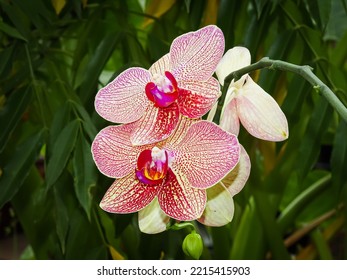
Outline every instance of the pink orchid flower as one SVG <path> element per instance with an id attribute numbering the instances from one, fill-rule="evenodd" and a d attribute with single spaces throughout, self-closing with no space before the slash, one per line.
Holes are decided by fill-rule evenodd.
<path id="1" fill-rule="evenodd" d="M 102 199 L 100 206 L 105 211 L 113 213 L 128 213 L 139 212 L 139 222 L 140 228 L 143 232 L 154 233 L 164 230 L 169 217 L 181 221 L 194 220 L 202 217 L 207 201 L 207 189 L 214 185 L 222 179 L 237 165 L 240 155 L 240 146 L 236 136 L 223 130 L 215 124 L 207 121 L 199 121 L 181 117 L 178 127 L 170 137 L 163 141 L 152 144 L 140 146 L 134 146 L 131 142 L 131 134 L 136 127 L 136 123 L 107 127 L 100 131 L 94 140 L 92 146 L 92 154 L 98 168 L 105 175 L 116 179 Z M 149 226 L 155 223 L 154 229 Z"/>
<path id="2" fill-rule="evenodd" d="M 238 163 L 223 179 L 213 186 L 207 189 L 206 188 L 207 199 L 205 208 L 200 218 L 196 220 L 207 226 L 212 226 L 217 227 L 226 225 L 232 221 L 234 213 L 234 207 L 233 196 L 240 192 L 242 190 L 246 183 L 250 174 L 251 163 L 249 158 L 243 147 L 240 144 L 240 158 Z M 139 221 L 139 227 L 142 232 L 150 234 L 164 232 L 170 219 L 160 207 L 157 197 L 146 207 L 139 211 L 138 219 Z"/>
<path id="3" fill-rule="evenodd" d="M 236 81 L 232 81 L 229 86 L 221 115 L 220 125 L 225 129 L 238 136 L 241 123 L 251 135 L 260 139 L 272 141 L 281 141 L 287 139 L 289 134 L 287 120 L 284 114 L 275 100 L 258 85 L 254 82 L 250 76 L 246 74 Z M 226 52 L 217 67 L 216 74 L 222 86 L 224 84 L 224 80 L 228 74 L 246 66 L 250 65 L 251 61 L 250 53 L 248 49 L 243 47 L 234 47 Z"/>
<path id="4" fill-rule="evenodd" d="M 207 113 L 218 98 L 220 86 L 217 80 L 212 77 L 218 63 L 222 57 L 224 50 L 224 37 L 222 32 L 218 27 L 210 25 L 193 32 L 186 33 L 176 38 L 171 45 L 170 52 L 153 64 L 148 70 L 137 67 L 127 69 L 97 93 L 95 101 L 95 107 L 100 116 L 113 123 L 128 123 L 135 122 L 130 138 L 133 145 L 144 145 L 164 140 L 172 134 L 178 123 L 180 115 L 195 119 L 200 117 Z"/>

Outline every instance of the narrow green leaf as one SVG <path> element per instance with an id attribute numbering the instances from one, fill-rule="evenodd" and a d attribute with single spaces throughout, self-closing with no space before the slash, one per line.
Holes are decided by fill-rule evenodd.
<path id="1" fill-rule="evenodd" d="M 0 208 L 16 194 L 21 187 L 29 172 L 30 168 L 35 162 L 37 158 L 41 148 L 43 144 L 43 131 L 40 132 L 30 137 L 17 148 L 13 155 L 7 163 L 3 169 L 2 174 L 0 178 Z"/>
<path id="2" fill-rule="evenodd" d="M 57 245 L 59 241 L 56 237 L 55 222 L 53 211 L 54 200 L 52 195 L 47 195 L 42 177 L 42 176 L 36 167 L 32 166 L 30 169 L 29 174 L 25 180 L 22 187 L 12 199 L 11 203 L 19 220 L 25 234 L 26 239 L 33 249 L 36 259 L 62 259 L 61 249 Z"/>
<path id="3" fill-rule="evenodd" d="M 323 177 L 315 182 L 302 192 L 289 204 L 287 206 L 282 212 L 277 221 L 282 232 L 290 225 L 294 222 L 295 219 L 298 215 L 312 199 L 316 197 L 320 193 L 324 190 L 331 180 L 331 174 L 328 173 Z"/>
<path id="4" fill-rule="evenodd" d="M 1 21 L 0 22 L 0 30 L 12 37 L 18 39 L 20 39 L 26 42 L 28 40 L 22 36 L 16 29 L 5 23 Z"/>
<path id="5" fill-rule="evenodd" d="M 85 138 L 81 134 L 77 141 L 73 159 L 74 177 L 74 185 L 77 198 L 79 202 L 87 214 L 89 221 L 91 217 L 91 213 L 92 193 L 91 195 L 92 188 L 96 186 L 97 176 L 98 173 L 91 154 L 91 148 L 89 144 Z"/>
<path id="6" fill-rule="evenodd" d="M 312 16 L 314 22 L 316 22 L 322 30 L 324 30 L 328 22 L 330 14 L 331 8 L 331 0 L 320 0 L 316 1 L 307 1 L 308 9 L 309 7 L 310 16 Z"/>
<path id="7" fill-rule="evenodd" d="M 276 212 L 273 208 L 274 208 L 265 194 L 260 191 L 256 189 L 253 192 L 257 209 L 257 211 L 264 229 L 265 234 L 265 238 L 266 238 L 272 253 L 272 257 L 275 259 L 290 259 L 289 254 L 284 245 L 284 241 L 280 230 L 278 225 L 275 220 L 275 216 Z"/>
<path id="8" fill-rule="evenodd" d="M 61 132 L 56 140 L 53 147 L 52 156 L 48 162 L 46 174 L 47 186 L 50 187 L 53 185 L 61 174 L 67 163 L 71 153 L 75 146 L 76 140 L 80 126 L 80 120 L 74 120 L 67 125 Z"/>
<path id="9" fill-rule="evenodd" d="M 301 141 L 301 145 L 299 148 L 299 152 L 297 164 L 297 168 L 299 176 L 299 180 L 300 182 L 303 178 L 314 165 L 319 155 L 321 142 L 323 135 L 327 129 L 329 124 L 332 117 L 332 107 L 328 104 L 324 98 L 320 98 L 318 101 L 307 126 L 306 132 L 303 139 Z"/>
<path id="10" fill-rule="evenodd" d="M 50 128 L 49 141 L 47 147 L 48 156 L 49 158 L 52 154 L 54 149 L 54 145 L 58 137 L 66 125 L 69 123 L 70 119 L 70 112 L 71 110 L 70 103 L 65 103 L 64 105 L 55 112 Z"/>
<path id="11" fill-rule="evenodd" d="M 66 259 L 107 259 L 108 249 L 102 238 L 96 225 L 96 221 L 94 219 L 91 223 L 84 214 L 81 208 L 77 207 L 70 213 L 69 221 L 70 225 L 67 237 L 66 244 Z"/>
<path id="12" fill-rule="evenodd" d="M 346 6 L 345 2 L 339 1 L 332 1 L 332 6 L 331 8 L 329 20 L 327 24 L 326 31 L 324 35 L 324 40 L 332 40 L 336 41 L 340 39 L 341 39 L 346 32 L 347 28 L 347 19 L 346 12 L 345 8 Z"/>
<path id="13" fill-rule="evenodd" d="M 3 72 L 7 69 L 5 68 L 9 68 L 8 64 L 12 64 L 12 56 L 14 52 L 14 47 L 12 44 L 12 46 L 5 48 L 0 54 L 0 62 L 1 60 L 0 69 L 0 77 L 3 77 L 1 78 L 2 80 L 4 76 L 5 78 L 7 73 L 3 74 Z"/>
<path id="14" fill-rule="evenodd" d="M 89 62 L 86 69 L 83 69 L 84 75 L 84 80 L 79 91 L 82 102 L 85 103 L 91 98 L 93 93 L 95 93 L 97 85 L 98 79 L 105 65 L 115 48 L 121 37 L 119 33 L 114 32 L 107 35 L 100 43 L 92 57 Z"/>
<path id="15" fill-rule="evenodd" d="M 30 31 L 31 33 L 30 27 L 30 23 L 25 12 L 24 12 L 15 5 L 11 5 L 7 2 L 9 1 L 1 1 L 1 7 L 9 19 L 13 24 L 18 32 L 22 35 L 27 39 L 30 37 Z"/>
<path id="16" fill-rule="evenodd" d="M 86 110 L 83 106 L 79 104 L 74 102 L 73 105 L 77 110 L 79 114 L 83 120 L 82 124 L 85 132 L 87 133 L 91 141 L 94 139 L 97 133 L 97 130 L 90 116 Z"/>
<path id="17" fill-rule="evenodd" d="M 65 254 L 66 250 L 66 239 L 69 227 L 69 217 L 66 205 L 58 191 L 54 190 L 55 208 L 55 219 L 56 231 L 60 242 L 61 248 L 63 255 Z"/>
<path id="18" fill-rule="evenodd" d="M 231 259 L 237 260 L 254 259 L 261 259 L 265 257 L 264 254 L 266 251 L 266 245 L 263 227 L 256 212 L 256 206 L 253 197 L 251 197 L 248 204 L 245 208 L 239 225 L 235 236 L 233 242 L 229 257 Z"/>
<path id="19" fill-rule="evenodd" d="M 0 153 L 2 152 L 6 145 L 23 114 L 31 100 L 32 95 L 32 91 L 28 87 L 25 91 L 21 89 L 11 94 L 7 102 L 3 108 L 0 108 L 0 128 L 1 126 L 0 135 Z"/>
<path id="20" fill-rule="evenodd" d="M 262 14 L 262 12 L 264 8 L 264 6 L 269 2 L 266 0 L 256 0 L 258 1 L 253 1 L 256 9 L 257 15 L 258 20 Z"/>
<path id="21" fill-rule="evenodd" d="M 347 125 L 344 121 L 340 121 L 340 123 L 336 132 L 333 148 L 331 160 L 331 164 L 332 174 L 333 185 L 338 187 L 339 189 L 343 188 L 346 184 L 347 156 L 347 143 L 346 139 L 347 131 Z"/>
<path id="22" fill-rule="evenodd" d="M 319 229 L 315 229 L 311 234 L 311 236 L 316 247 L 321 260 L 333 260 L 333 256 L 329 245 L 327 240 L 324 237 L 322 233 Z"/>

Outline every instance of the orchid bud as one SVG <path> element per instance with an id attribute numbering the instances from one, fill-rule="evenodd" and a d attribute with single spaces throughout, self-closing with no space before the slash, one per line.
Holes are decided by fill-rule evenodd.
<path id="1" fill-rule="evenodd" d="M 200 235 L 194 231 L 192 233 L 188 234 L 185 238 L 183 242 L 182 247 L 183 250 L 186 255 L 191 257 L 196 260 L 199 259 L 202 253 L 203 249 L 203 243 L 202 239 Z"/>

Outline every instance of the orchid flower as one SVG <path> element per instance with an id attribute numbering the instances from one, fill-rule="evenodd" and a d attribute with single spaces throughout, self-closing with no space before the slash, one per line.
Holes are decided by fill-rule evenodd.
<path id="1" fill-rule="evenodd" d="M 236 136 L 223 130 L 214 123 L 189 119 L 185 117 L 180 117 L 179 125 L 172 135 L 163 141 L 147 145 L 135 146 L 131 143 L 131 136 L 137 124 L 133 123 L 115 126 L 108 126 L 99 132 L 92 143 L 92 154 L 98 168 L 105 175 L 116 179 L 104 196 L 99 206 L 104 210 L 113 213 L 128 213 L 139 212 L 139 225 L 142 232 L 155 233 L 165 230 L 169 217 L 181 221 L 195 220 L 201 218 L 205 209 L 208 193 L 207 189 L 215 185 L 222 179 L 237 165 L 240 155 L 240 146 Z"/>
<path id="2" fill-rule="evenodd" d="M 241 123 L 251 135 L 260 139 L 272 141 L 281 141 L 288 138 L 288 125 L 286 117 L 275 100 L 258 85 L 256 84 L 248 74 L 244 74 L 239 80 L 231 82 L 229 86 L 221 114 L 220 125 L 225 129 L 233 134 L 238 135 Z M 222 86 L 224 85 L 224 79 L 231 73 L 244 67 L 248 66 L 251 62 L 251 58 L 249 50 L 243 47 L 234 47 L 226 52 L 217 67 L 216 74 Z"/>
<path id="3" fill-rule="evenodd" d="M 128 123 L 135 122 L 130 137 L 132 145 L 144 145 L 164 140 L 172 134 L 177 125 L 181 115 L 194 119 L 199 118 L 208 112 L 219 96 L 220 88 L 218 81 L 212 75 L 224 52 L 224 37 L 222 32 L 218 27 L 210 25 L 193 32 L 186 33 L 178 37 L 172 42 L 169 53 L 165 55 L 152 65 L 148 70 L 138 67 L 128 68 L 98 92 L 95 99 L 95 107 L 98 114 L 108 121 L 115 123 Z"/>

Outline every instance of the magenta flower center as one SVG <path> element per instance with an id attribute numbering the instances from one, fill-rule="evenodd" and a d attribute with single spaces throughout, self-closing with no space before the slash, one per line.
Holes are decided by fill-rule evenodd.
<path id="1" fill-rule="evenodd" d="M 153 185 L 161 183 L 165 177 L 167 173 L 168 169 L 168 153 L 164 149 L 160 149 L 154 146 L 151 150 L 149 149 L 142 151 L 139 156 L 137 162 L 136 175 L 139 181 L 145 184 Z"/>
<path id="2" fill-rule="evenodd" d="M 153 82 L 150 82 L 146 85 L 145 90 L 146 96 L 158 107 L 168 107 L 177 100 L 178 96 L 178 91 L 177 82 L 173 75 L 170 72 L 166 71 L 165 76 L 157 74 L 153 74 Z"/>

